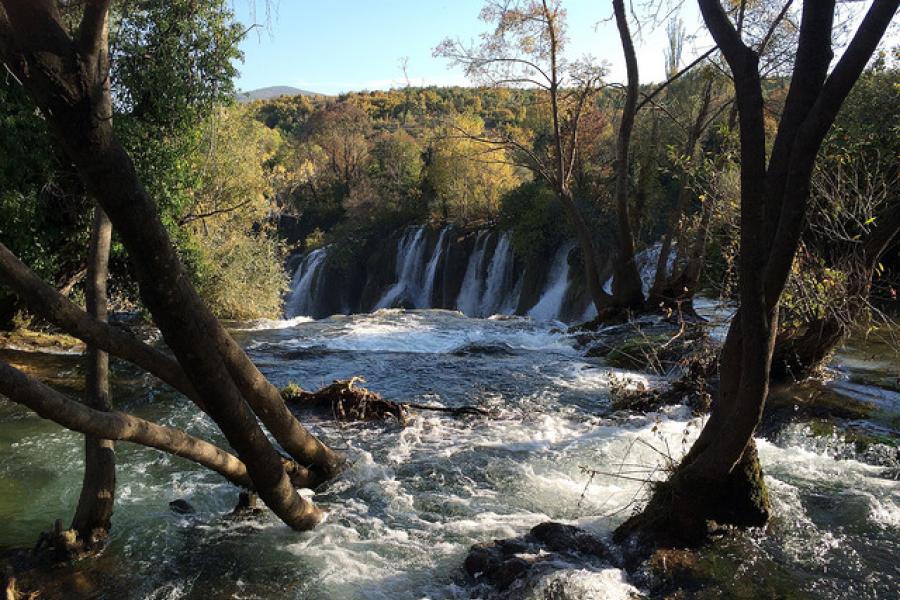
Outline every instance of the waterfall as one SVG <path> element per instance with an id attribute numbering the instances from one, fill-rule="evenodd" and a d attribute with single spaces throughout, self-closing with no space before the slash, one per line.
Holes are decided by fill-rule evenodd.
<path id="1" fill-rule="evenodd" d="M 545 289 L 538 303 L 528 311 L 528 315 L 539 321 L 546 321 L 558 319 L 560 314 L 568 286 L 569 265 L 567 260 L 574 245 L 570 242 L 561 246 L 557 252 L 551 267 Z"/>
<path id="2" fill-rule="evenodd" d="M 285 318 L 293 318 L 299 316 L 306 316 L 312 313 L 317 294 L 316 285 L 318 281 L 318 273 L 327 255 L 326 248 L 319 248 L 309 253 L 299 265 L 292 279 L 289 296 L 285 304 Z"/>
<path id="3" fill-rule="evenodd" d="M 285 318 L 357 312 L 397 307 L 421 309 L 438 308 L 456 308 L 470 317 L 483 318 L 496 314 L 511 315 L 516 313 L 524 290 L 528 290 L 529 298 L 540 289 L 541 281 L 545 281 L 538 300 L 527 314 L 539 320 L 557 320 L 581 311 L 580 305 L 570 311 L 568 254 L 575 245 L 571 242 L 562 246 L 537 269 L 547 269 L 546 277 L 538 270 L 527 277 L 513 249 L 511 233 L 491 229 L 461 231 L 448 225 L 438 231 L 426 226 L 410 226 L 388 242 L 387 254 L 394 250 L 394 277 L 390 278 L 390 262 L 355 265 L 351 274 L 325 267 L 328 249 L 317 249 L 303 256 L 293 275 L 290 290 L 285 300 Z M 641 268 L 652 262 L 652 256 L 642 256 Z"/>
<path id="4" fill-rule="evenodd" d="M 655 278 L 656 267 L 661 249 L 661 241 L 654 244 L 635 254 L 635 262 L 637 266 L 642 283 L 643 294 L 647 296 Z M 670 273 L 674 265 L 676 251 L 673 243 L 672 250 L 667 265 L 668 270 Z M 609 277 L 604 284 L 604 290 L 608 293 L 612 294 L 612 277 Z"/>
<path id="5" fill-rule="evenodd" d="M 486 275 L 483 295 L 479 303 L 478 314 L 472 316 L 482 316 L 486 317 L 502 311 L 502 308 L 510 304 L 509 293 L 514 291 L 513 280 L 515 275 L 514 270 L 514 256 L 508 234 L 503 232 L 498 242 Z"/>
<path id="6" fill-rule="evenodd" d="M 407 231 L 403 238 L 398 242 L 396 265 L 398 280 L 382 297 L 380 301 L 376 304 L 375 309 L 389 308 L 405 301 L 415 303 L 415 291 L 421 278 L 421 270 L 426 238 L 426 227 L 418 227 Z"/>
<path id="7" fill-rule="evenodd" d="M 430 260 L 427 265 L 424 272 L 424 280 L 416 304 L 416 308 L 428 308 L 432 307 L 432 298 L 437 268 L 443 255 L 446 237 L 449 227 L 443 227 L 439 236 Z"/>
<path id="8" fill-rule="evenodd" d="M 487 231 L 480 231 L 477 236 L 473 252 L 470 257 L 457 300 L 457 309 L 467 315 L 473 315 L 478 311 L 482 292 L 483 282 L 480 277 L 487 242 L 489 236 Z"/>

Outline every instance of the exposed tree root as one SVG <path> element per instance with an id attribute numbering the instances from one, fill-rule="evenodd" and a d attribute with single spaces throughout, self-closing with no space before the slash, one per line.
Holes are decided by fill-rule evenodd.
<path id="1" fill-rule="evenodd" d="M 679 466 L 668 480 L 657 484 L 649 502 L 643 511 L 633 516 L 617 528 L 614 534 L 615 541 L 629 544 L 631 553 L 638 561 L 648 556 L 657 548 L 699 547 L 722 526 L 752 527 L 765 525 L 770 515 L 768 491 L 764 481 L 755 443 L 751 440 L 741 459 L 724 481 L 702 480 L 691 475 L 690 470 L 683 465 Z"/>
<path id="2" fill-rule="evenodd" d="M 28 592 L 20 590 L 16 577 L 10 573 L 6 573 L 0 580 L 0 584 L 2 584 L 2 600 L 35 600 L 40 596 L 39 592 Z"/>
<path id="3" fill-rule="evenodd" d="M 331 384 L 315 392 L 309 392 L 292 383 L 280 390 L 285 401 L 297 407 L 325 412 L 340 421 L 365 421 L 395 419 L 401 424 L 406 424 L 411 409 L 443 412 L 455 415 L 488 415 L 488 411 L 472 406 L 467 406 L 455 408 L 430 406 L 412 403 L 401 403 L 385 399 L 377 393 L 356 385 L 357 382 L 366 382 L 362 377 L 354 377 L 348 380 L 336 380 Z"/>
<path id="4" fill-rule="evenodd" d="M 36 555 L 43 554 L 53 562 L 66 562 L 93 555 L 101 551 L 106 540 L 105 531 L 103 539 L 83 540 L 75 529 L 63 529 L 61 520 L 57 519 L 52 530 L 43 532 L 39 536 L 32 553 Z"/>

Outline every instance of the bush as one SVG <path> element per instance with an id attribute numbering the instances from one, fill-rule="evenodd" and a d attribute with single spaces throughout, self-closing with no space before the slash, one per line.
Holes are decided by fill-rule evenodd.
<path id="1" fill-rule="evenodd" d="M 279 318 L 282 313 L 282 299 L 288 287 L 288 277 L 282 265 L 282 253 L 280 244 L 264 232 L 253 235 L 226 231 L 215 233 L 205 238 L 198 237 L 194 240 L 196 252 L 198 256 L 196 277 L 199 292 L 217 316 L 224 319 L 245 320 L 259 318 Z"/>

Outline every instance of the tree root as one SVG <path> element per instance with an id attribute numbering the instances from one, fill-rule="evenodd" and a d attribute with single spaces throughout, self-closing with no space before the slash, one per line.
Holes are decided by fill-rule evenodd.
<path id="1" fill-rule="evenodd" d="M 385 399 L 377 393 L 356 385 L 357 382 L 366 382 L 362 377 L 354 377 L 348 380 L 336 380 L 331 384 L 315 392 L 309 392 L 292 383 L 281 390 L 282 397 L 289 403 L 299 408 L 311 409 L 330 413 L 338 421 L 366 421 L 394 419 L 402 425 L 406 424 L 411 409 L 442 412 L 454 415 L 475 415 L 488 416 L 488 412 L 478 407 L 466 406 L 455 408 L 430 406 L 421 404 L 397 402 Z"/>
<path id="2" fill-rule="evenodd" d="M 2 586 L 2 600 L 37 600 L 40 594 L 39 592 L 26 592 L 21 590 L 15 576 L 9 572 L 0 577 L 0 586 Z"/>
<path id="3" fill-rule="evenodd" d="M 95 530 L 92 534 L 91 539 L 86 540 L 79 536 L 77 531 L 73 529 L 63 529 L 61 520 L 57 519 L 52 530 L 43 532 L 39 536 L 33 551 L 35 555 L 45 552 L 50 560 L 56 562 L 67 562 L 98 554 L 104 549 L 109 534 L 104 530 Z"/>
<path id="4" fill-rule="evenodd" d="M 668 481 L 657 483 L 650 500 L 643 510 L 615 529 L 614 540 L 619 543 L 629 543 L 629 553 L 639 561 L 648 556 L 657 548 L 669 548 L 698 547 L 723 526 L 756 527 L 765 525 L 770 515 L 769 498 L 755 444 L 751 440 L 741 459 L 724 481 L 716 481 L 687 476 L 689 472 L 683 465 L 677 468 Z"/>

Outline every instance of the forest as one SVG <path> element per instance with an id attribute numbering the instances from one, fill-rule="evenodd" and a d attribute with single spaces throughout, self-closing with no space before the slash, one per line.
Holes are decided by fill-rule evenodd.
<path id="1" fill-rule="evenodd" d="M 615 60 L 573 52 L 576 0 L 482 0 L 480 13 L 453 7 L 481 29 L 472 40 L 452 29 L 430 42 L 432 59 L 464 75 L 465 86 L 414 83 L 408 57 L 398 61 L 399 82 L 387 89 L 259 95 L 238 89 L 247 38 L 262 25 L 241 22 L 236 5 L 222 0 L 0 0 L 0 517 L 0 582 L 5 598 L 432 598 L 563 599 L 618 598 L 893 598 L 900 582 L 900 307 L 900 0 L 667 0 L 602 2 L 594 36 L 614 40 Z M 663 52 L 648 50 L 652 34 L 663 40 Z"/>

